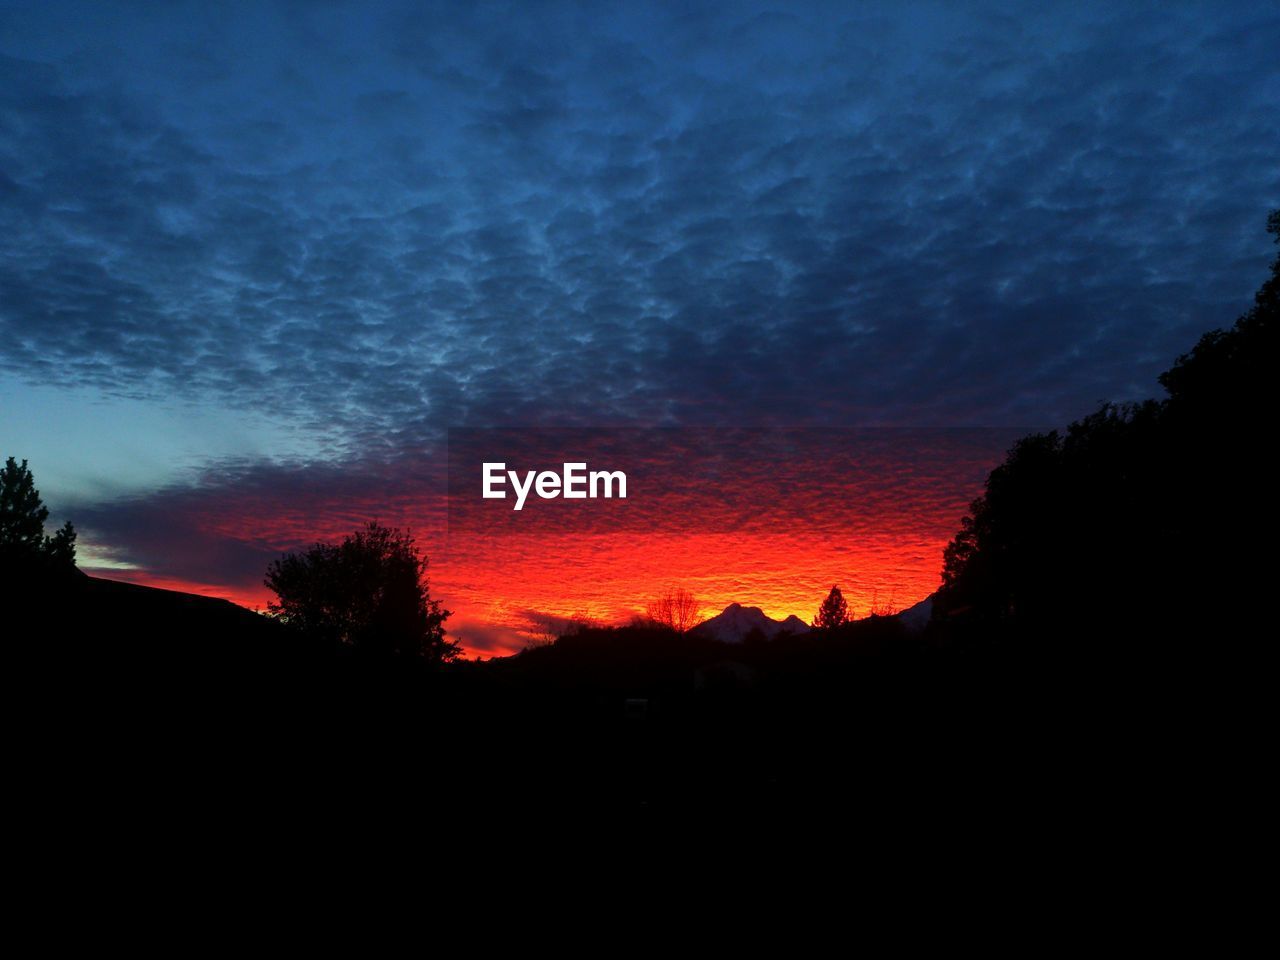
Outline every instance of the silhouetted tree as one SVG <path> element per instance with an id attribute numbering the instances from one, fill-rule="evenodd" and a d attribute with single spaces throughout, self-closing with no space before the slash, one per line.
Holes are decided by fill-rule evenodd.
<path id="1" fill-rule="evenodd" d="M 830 630 L 838 628 L 849 622 L 850 616 L 847 603 L 842 593 L 837 585 L 833 585 L 829 593 L 820 606 L 813 623 L 813 628 L 817 630 Z"/>
<path id="2" fill-rule="evenodd" d="M 436 662 L 456 659 L 460 647 L 446 638 L 443 623 L 451 614 L 429 597 L 425 576 L 428 560 L 420 555 L 410 535 L 374 522 L 336 545 L 320 543 L 300 554 L 289 554 L 271 563 L 264 582 L 280 598 L 268 606 L 269 612 L 285 623 L 313 637 L 369 651 L 420 657 Z"/>
<path id="3" fill-rule="evenodd" d="M 43 503 L 25 459 L 20 464 L 10 456 L 0 472 L 0 563 L 4 568 L 29 572 L 42 571 L 67 571 L 74 568 L 76 532 L 69 521 L 52 537 L 44 535 L 44 524 L 48 517 L 48 510 Z"/>
<path id="4" fill-rule="evenodd" d="M 655 624 L 673 630 L 677 633 L 684 633 L 696 626 L 700 619 L 701 604 L 692 593 L 682 588 L 668 588 L 657 598 L 648 604 L 646 610 L 648 619 Z"/>

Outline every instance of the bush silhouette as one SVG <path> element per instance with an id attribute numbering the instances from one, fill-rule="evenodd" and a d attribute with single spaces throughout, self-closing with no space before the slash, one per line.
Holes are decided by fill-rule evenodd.
<path id="1" fill-rule="evenodd" d="M 459 655 L 459 646 L 446 638 L 443 623 L 451 614 L 429 597 L 425 576 L 428 561 L 420 555 L 410 535 L 374 522 L 335 545 L 320 543 L 300 554 L 288 554 L 270 565 L 264 582 L 279 598 L 268 605 L 269 612 L 288 626 L 321 641 L 345 645 L 367 652 L 417 657 L 436 662 L 450 661 Z"/>
<path id="2" fill-rule="evenodd" d="M 646 615 L 649 622 L 680 634 L 686 633 L 701 621 L 700 615 L 702 604 L 691 592 L 683 588 L 673 587 L 667 589 L 658 597 L 647 604 Z"/>

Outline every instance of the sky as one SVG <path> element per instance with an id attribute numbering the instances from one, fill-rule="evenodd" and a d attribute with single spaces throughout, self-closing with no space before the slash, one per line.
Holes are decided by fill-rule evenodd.
<path id="1" fill-rule="evenodd" d="M 432 561 L 432 582 L 473 654 L 515 648 L 524 618 L 583 610 L 618 620 L 662 580 L 694 583 L 713 610 L 734 599 L 809 620 L 829 580 L 850 583 L 855 607 L 917 600 L 937 584 L 942 548 L 1012 436 L 1064 425 L 1102 403 L 1156 395 L 1155 377 L 1206 330 L 1230 324 L 1248 305 L 1271 257 L 1264 216 L 1280 202 L 1280 6 L 1255 3 L 428 4 L 424 3 L 0 4 L 0 456 L 27 457 L 54 518 L 77 524 L 81 565 L 92 572 L 266 604 L 262 576 L 271 558 L 376 519 L 413 526 Z M 445 502 L 449 432 L 495 427 L 720 431 L 737 428 L 825 430 L 835 460 L 815 448 L 774 526 L 743 533 L 705 524 L 709 502 L 688 501 L 680 523 L 639 531 L 602 512 L 568 535 L 449 527 Z M 891 521 L 872 486 L 894 490 L 923 448 L 953 456 Z M 877 455 L 850 461 L 869 428 L 887 431 Z M 757 489 L 726 480 L 705 496 Z"/>

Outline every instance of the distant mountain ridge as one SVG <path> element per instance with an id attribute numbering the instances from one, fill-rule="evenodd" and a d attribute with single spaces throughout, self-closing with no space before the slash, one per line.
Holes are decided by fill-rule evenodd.
<path id="1" fill-rule="evenodd" d="M 724 643 L 742 643 L 753 630 L 758 630 L 767 639 L 772 639 L 782 633 L 797 634 L 807 632 L 812 628 L 793 614 L 781 621 L 772 619 L 758 607 L 744 606 L 735 602 L 726 607 L 722 612 L 698 625 L 695 631 Z"/>
<path id="2" fill-rule="evenodd" d="M 724 643 L 742 643 L 753 630 L 758 630 L 768 640 L 785 633 L 794 634 L 808 633 L 812 627 L 792 614 L 782 621 L 772 619 L 758 607 L 745 606 L 736 602 L 726 607 L 721 613 L 703 622 L 694 628 L 695 632 Z M 932 594 L 915 604 L 892 615 L 900 620 L 909 633 L 914 634 L 922 632 L 932 616 L 934 596 Z"/>
<path id="3" fill-rule="evenodd" d="M 923 631 L 932 617 L 935 594 L 930 595 L 908 608 L 900 611 L 895 615 L 905 627 L 909 633 L 915 634 Z"/>

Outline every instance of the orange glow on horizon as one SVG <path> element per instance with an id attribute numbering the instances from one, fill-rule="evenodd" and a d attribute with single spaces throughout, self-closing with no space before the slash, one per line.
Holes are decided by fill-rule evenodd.
<path id="1" fill-rule="evenodd" d="M 702 618 L 713 616 L 733 602 L 759 607 L 776 621 L 793 614 L 808 623 L 832 584 L 839 585 L 856 617 L 866 617 L 874 607 L 901 610 L 925 597 L 938 586 L 942 551 L 951 534 L 941 531 L 904 540 L 898 536 L 854 544 L 816 543 L 792 536 L 762 535 L 746 539 L 734 534 L 654 535 L 639 543 L 619 535 L 546 537 L 460 544 L 452 537 L 446 550 L 430 555 L 429 593 L 452 612 L 446 629 L 470 657 L 500 655 L 520 650 L 537 628 L 538 617 L 567 619 L 584 616 L 605 625 L 625 624 L 667 585 L 684 586 L 700 600 Z M 112 570 L 101 575 L 155 587 L 224 598 L 251 609 L 265 610 L 273 595 L 265 588 L 236 588 L 148 575 L 144 572 Z"/>
<path id="2" fill-rule="evenodd" d="M 336 542 L 370 519 L 411 530 L 428 560 L 429 594 L 452 612 L 445 629 L 470 657 L 513 654 L 554 621 L 584 616 L 605 625 L 626 624 L 668 585 L 689 589 L 701 603 L 701 616 L 713 616 L 733 602 L 759 607 L 776 621 L 793 614 L 808 623 L 833 584 L 839 585 L 856 617 L 909 607 L 934 591 L 940 583 L 943 551 L 1004 448 L 1005 436 L 942 433 L 912 445 L 880 434 L 851 434 L 835 445 L 826 434 L 813 434 L 817 449 L 770 461 L 736 446 L 712 462 L 717 472 L 690 478 L 670 465 L 689 457 L 652 455 L 636 472 L 634 497 L 626 502 L 536 503 L 520 514 L 498 500 L 458 512 L 447 508 L 438 471 L 428 483 L 407 469 L 398 485 L 378 476 L 350 477 L 341 489 L 309 473 L 302 488 L 278 481 L 183 492 L 146 503 L 145 509 L 165 517 L 152 553 L 191 576 L 150 569 L 97 571 L 105 577 L 223 598 L 262 611 L 273 597 L 262 582 L 269 559 L 319 541 Z M 209 557 L 225 552 L 235 560 L 220 583 Z"/>
<path id="3" fill-rule="evenodd" d="M 213 584 L 151 574 L 147 571 L 116 568 L 97 568 L 86 564 L 82 569 L 87 573 L 96 577 L 149 587 L 227 600 L 254 612 L 265 612 L 269 600 L 274 599 L 274 595 L 264 587 L 258 590 L 221 584 Z"/>

